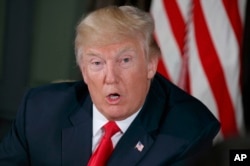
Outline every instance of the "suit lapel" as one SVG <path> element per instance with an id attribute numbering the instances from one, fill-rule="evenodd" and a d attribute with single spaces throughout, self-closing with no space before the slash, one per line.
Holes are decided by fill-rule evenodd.
<path id="1" fill-rule="evenodd" d="M 156 85 L 152 85 L 145 103 L 142 109 L 136 118 L 118 143 L 109 161 L 108 166 L 114 166 L 118 165 L 121 166 L 125 166 L 129 165 L 132 166 L 137 164 L 143 157 L 151 147 L 154 142 L 154 135 L 156 134 L 159 127 L 160 119 L 163 113 L 165 105 L 165 100 L 166 96 L 161 96 L 162 92 L 161 93 Z"/>
<path id="2" fill-rule="evenodd" d="M 123 136 L 117 145 L 109 161 L 108 166 L 116 166 L 114 165 L 125 166 L 129 165 L 131 166 L 135 165 L 144 155 L 148 150 L 151 146 L 153 142 L 153 140 L 149 134 L 144 130 L 141 125 L 137 124 L 137 122 L 133 124 L 136 126 L 132 128 L 127 130 L 127 131 Z"/>
<path id="3" fill-rule="evenodd" d="M 87 165 L 87 163 L 91 155 L 92 141 L 92 115 L 91 111 L 92 107 L 92 103 L 89 96 L 88 96 L 84 102 L 82 106 L 78 105 L 70 116 L 71 126 L 63 129 L 62 132 L 62 165 Z"/>

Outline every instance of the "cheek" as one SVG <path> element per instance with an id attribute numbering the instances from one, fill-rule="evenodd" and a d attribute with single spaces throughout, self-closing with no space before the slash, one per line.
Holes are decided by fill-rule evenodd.
<path id="1" fill-rule="evenodd" d="M 124 77 L 123 81 L 127 82 L 127 87 L 130 88 L 130 92 L 134 94 L 135 95 L 139 95 L 145 91 L 146 91 L 148 85 L 147 70 L 145 69 L 139 69 L 141 70 L 137 70 L 137 71 L 132 73 L 128 73 L 126 74 L 126 78 Z"/>
<path id="2" fill-rule="evenodd" d="M 83 79 L 86 84 L 88 84 L 88 79 L 89 81 L 88 77 L 88 74 L 86 68 L 82 66 L 80 68 Z"/>

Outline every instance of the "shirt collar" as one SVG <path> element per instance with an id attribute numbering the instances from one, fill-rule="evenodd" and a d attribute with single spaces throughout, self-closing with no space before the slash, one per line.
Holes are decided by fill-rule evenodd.
<path id="1" fill-rule="evenodd" d="M 100 132 L 103 125 L 105 125 L 108 121 L 105 116 L 100 113 L 94 104 L 93 105 L 93 136 L 94 136 Z M 139 110 L 127 118 L 123 120 L 119 121 L 115 121 L 118 126 L 123 134 L 124 133 L 125 133 L 128 128 L 137 115 L 140 111 L 142 109 L 139 109 Z"/>

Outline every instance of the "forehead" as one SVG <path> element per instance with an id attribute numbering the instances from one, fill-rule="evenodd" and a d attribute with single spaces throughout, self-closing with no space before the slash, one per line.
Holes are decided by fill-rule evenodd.
<path id="1" fill-rule="evenodd" d="M 138 52 L 142 50 L 142 42 L 136 39 L 127 38 L 126 40 L 122 40 L 117 42 L 112 42 L 104 44 L 101 44 L 97 42 L 96 44 L 88 45 L 83 46 L 84 54 L 91 54 L 89 55 L 96 54 L 102 54 L 109 53 L 114 54 L 126 52 L 132 51 L 130 52 Z"/>

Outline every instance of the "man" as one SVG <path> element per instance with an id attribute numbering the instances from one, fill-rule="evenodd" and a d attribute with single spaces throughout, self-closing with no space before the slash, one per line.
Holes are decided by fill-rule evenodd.
<path id="1" fill-rule="evenodd" d="M 147 166 L 170 165 L 185 165 L 203 151 L 212 146 L 213 139 L 219 130 L 219 123 L 205 106 L 199 101 L 178 88 L 160 75 L 156 74 L 158 59 L 160 51 L 153 39 L 154 25 L 151 15 L 134 7 L 128 6 L 115 7 L 111 6 L 94 11 L 84 18 L 78 25 L 75 42 L 76 58 L 84 80 L 79 82 L 54 84 L 31 89 L 25 96 L 11 130 L 0 146 L 0 165 L 43 165 L 59 165 L 82 166 L 87 165 L 132 166 L 136 165 Z M 109 132 L 104 126 L 108 121 L 115 125 L 117 130 L 106 139 L 111 142 L 112 150 L 103 150 L 105 154 L 100 154 L 99 157 L 107 156 L 106 153 L 112 153 L 101 162 L 97 157 L 103 146 L 102 136 Z"/>

